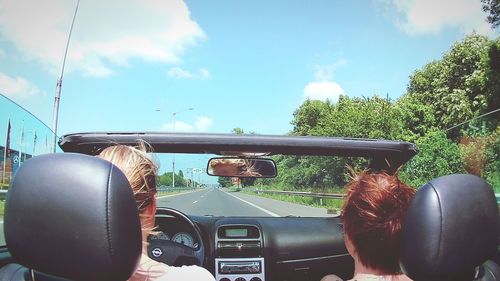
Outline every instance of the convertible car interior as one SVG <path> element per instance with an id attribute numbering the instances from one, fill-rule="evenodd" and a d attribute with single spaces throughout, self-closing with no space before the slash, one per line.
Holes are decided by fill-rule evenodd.
<path id="1" fill-rule="evenodd" d="M 418 152 L 414 144 L 396 141 L 313 137 L 207 134 L 139 133 L 81 133 L 62 136 L 59 143 L 64 153 L 37 156 L 27 161 L 19 168 L 9 189 L 5 210 L 4 229 L 7 245 L 0 257 L 0 280 L 127 280 L 134 271 L 141 253 L 141 237 L 138 213 L 129 184 L 121 171 L 110 163 L 93 156 L 112 144 L 136 145 L 139 139 L 150 144 L 155 153 L 185 153 L 259 157 L 281 155 L 362 156 L 370 159 L 369 168 L 393 172 Z M 157 233 L 149 238 L 148 254 L 151 258 L 170 265 L 198 264 L 209 270 L 217 281 L 279 281 L 308 280 L 317 281 L 327 274 L 335 274 L 346 280 L 352 278 L 354 270 L 353 260 L 345 248 L 340 217 L 271 217 L 205 216 L 186 214 L 171 208 L 157 207 Z M 418 190 L 404 225 L 401 241 L 401 270 L 416 281 L 450 280 L 500 280 L 498 245 L 500 230 L 499 210 L 492 188 L 481 178 L 470 175 L 449 175 L 432 180 Z"/>

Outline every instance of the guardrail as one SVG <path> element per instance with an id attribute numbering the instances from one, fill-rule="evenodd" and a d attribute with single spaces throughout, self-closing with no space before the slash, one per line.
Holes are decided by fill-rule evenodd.
<path id="1" fill-rule="evenodd" d="M 173 187 L 167 186 L 159 186 L 158 188 L 157 186 L 157 191 L 179 191 L 188 190 L 197 189 L 197 187 L 184 187 L 186 186 L 171 188 Z"/>
<path id="2" fill-rule="evenodd" d="M 296 191 L 291 191 L 269 190 L 261 190 L 257 189 L 253 191 L 257 193 L 257 194 L 262 193 L 277 194 L 290 195 L 303 196 L 308 197 L 319 198 L 320 202 L 319 201 L 320 205 L 323 205 L 323 199 L 342 199 L 346 196 L 343 194 L 321 193 L 306 192 Z"/>
<path id="3" fill-rule="evenodd" d="M 320 198 L 320 204 L 322 204 L 322 200 L 323 198 L 334 199 L 342 199 L 346 196 L 344 194 L 340 194 L 318 193 L 306 192 L 290 191 L 268 190 L 261 190 L 257 189 L 253 192 L 260 193 L 282 194 L 287 195 L 297 195 L 309 197 Z M 500 193 L 495 193 L 496 200 L 498 205 L 500 205 Z"/>
<path id="4" fill-rule="evenodd" d="M 293 195 L 297 195 L 309 197 L 319 198 L 338 199 L 342 199 L 344 198 L 344 194 L 340 194 L 320 193 L 307 192 L 293 191 L 289 191 L 269 190 L 260 190 L 256 189 L 255 192 L 258 193 L 269 193 L 278 194 Z"/>

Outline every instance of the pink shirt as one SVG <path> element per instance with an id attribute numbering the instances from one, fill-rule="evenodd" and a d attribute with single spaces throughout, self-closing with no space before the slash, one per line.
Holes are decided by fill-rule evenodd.
<path id="1" fill-rule="evenodd" d="M 403 274 L 399 275 L 383 275 L 363 274 L 356 274 L 350 281 L 411 281 L 411 279 L 407 277 L 407 276 Z"/>
<path id="2" fill-rule="evenodd" d="M 215 281 L 215 278 L 211 275 L 209 271 L 202 267 L 196 266 L 187 266 L 177 267 L 169 266 L 163 263 L 158 262 L 151 259 L 146 255 L 142 254 L 139 266 L 129 281 L 179 281 L 184 280 Z"/>

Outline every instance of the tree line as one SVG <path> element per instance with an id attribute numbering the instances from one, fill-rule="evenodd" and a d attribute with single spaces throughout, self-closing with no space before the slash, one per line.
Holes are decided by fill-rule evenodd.
<path id="1" fill-rule="evenodd" d="M 188 172 L 188 177 L 185 177 L 183 171 L 179 170 L 177 174 L 176 172 L 174 176 L 175 178 L 175 186 L 178 187 L 197 187 L 201 185 L 200 183 L 194 180 L 193 179 L 192 175 L 190 179 Z M 166 172 L 161 175 L 158 176 L 157 181 L 157 185 L 160 186 L 172 187 L 173 183 L 172 178 L 172 172 Z"/>
<path id="2" fill-rule="evenodd" d="M 500 191 L 500 110 L 500 38 L 490 39 L 484 36 L 473 33 L 453 45 L 440 59 L 430 62 L 410 75 L 406 92 L 395 100 L 377 95 L 370 97 L 358 97 L 340 96 L 338 102 L 313 100 L 306 100 L 293 114 L 291 135 L 304 136 L 330 136 L 398 140 L 414 142 L 420 151 L 415 157 L 400 169 L 399 174 L 404 181 L 415 187 L 419 187 L 431 179 L 443 175 L 455 173 L 471 173 L 483 177 L 496 189 Z M 254 184 L 271 185 L 275 188 L 292 189 L 304 188 L 325 189 L 344 186 L 348 179 L 346 166 L 357 167 L 366 167 L 367 161 L 363 159 L 351 158 L 326 157 L 274 156 L 280 173 L 278 178 L 256 180 Z M 237 133 L 243 133 L 242 129 L 238 128 Z"/>

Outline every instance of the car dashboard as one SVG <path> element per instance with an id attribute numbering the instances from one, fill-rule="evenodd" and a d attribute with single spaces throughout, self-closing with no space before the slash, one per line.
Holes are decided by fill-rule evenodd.
<path id="1" fill-rule="evenodd" d="M 187 224 L 177 220 L 176 218 L 172 217 L 161 216 L 156 218 L 157 226 L 153 231 L 148 240 L 169 240 L 186 246 L 194 249 L 198 247 L 199 243 L 196 238 L 191 227 Z"/>
<path id="2" fill-rule="evenodd" d="M 352 277 L 354 266 L 353 261 L 345 247 L 339 218 L 268 217 L 227 217 L 189 216 L 200 230 L 205 248 L 205 256 L 204 267 L 212 273 L 217 281 L 267 281 L 319 280 L 325 275 L 333 273 L 344 279 Z M 170 217 L 157 217 L 157 234 L 151 239 L 168 239 L 196 249 L 200 241 L 196 241 L 196 236 L 187 224 Z"/>

